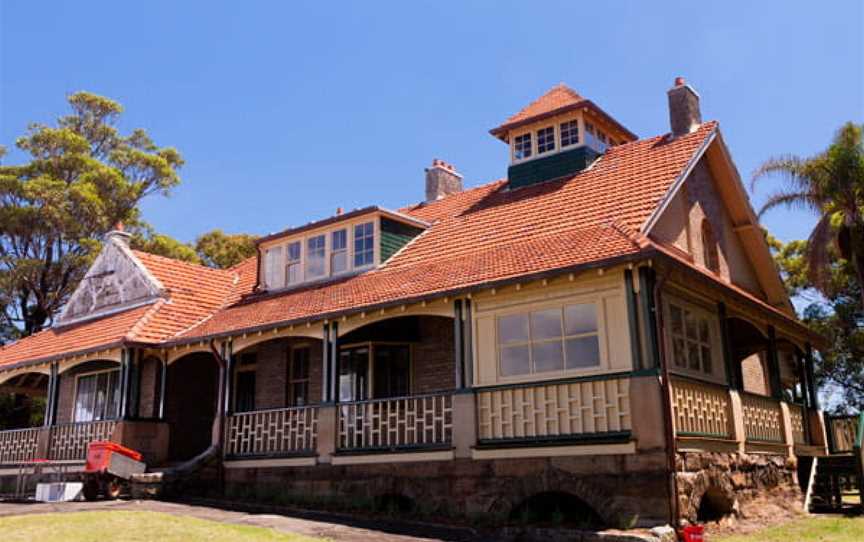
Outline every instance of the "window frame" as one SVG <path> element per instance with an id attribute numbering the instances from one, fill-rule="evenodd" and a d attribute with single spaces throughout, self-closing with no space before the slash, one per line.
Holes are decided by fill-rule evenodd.
<path id="1" fill-rule="evenodd" d="M 351 240 L 352 248 L 351 261 L 353 270 L 360 269 L 366 269 L 374 266 L 376 262 L 376 251 L 375 249 L 377 241 L 376 226 L 376 220 L 364 221 L 355 223 L 351 225 Z M 357 248 L 357 228 L 362 226 L 364 227 L 368 225 L 372 228 L 369 237 L 371 240 L 371 246 L 368 250 L 371 251 L 371 259 L 368 263 L 357 264 L 357 258 L 358 253 Z M 364 248 L 361 252 L 364 253 L 368 251 Z M 360 238 L 366 238 L 365 235 Z"/>
<path id="2" fill-rule="evenodd" d="M 282 245 L 283 249 L 284 271 L 285 276 L 283 281 L 284 287 L 288 287 L 303 283 L 306 279 L 305 278 L 303 258 L 303 240 L 297 240 L 288 242 Z M 296 266 L 297 270 L 298 280 L 295 282 L 290 282 L 289 279 L 291 268 Z M 298 246 L 298 255 L 296 260 L 292 259 L 289 260 L 289 253 L 292 246 Z"/>
<path id="3" fill-rule="evenodd" d="M 572 118 L 574 119 L 560 121 L 558 124 L 559 144 L 561 150 L 578 146 L 583 143 L 580 128 L 580 123 L 578 118 Z M 568 137 L 575 132 L 575 142 L 572 141 L 566 144 L 564 142 L 564 127 L 568 126 Z M 571 124 L 576 129 L 571 131 Z"/>
<path id="4" fill-rule="evenodd" d="M 120 391 L 121 386 L 120 379 L 120 367 L 101 369 L 80 373 L 75 375 L 75 389 L 72 407 L 71 419 L 72 423 L 90 423 L 100 421 L 118 420 L 122 409 Z M 114 393 L 117 394 L 117 407 L 113 417 L 107 416 L 107 407 L 105 412 L 106 416 L 100 419 L 95 417 L 95 407 L 98 391 L 98 375 L 107 373 L 117 373 L 117 381 L 115 385 Z M 96 377 L 96 384 L 91 411 L 94 415 L 93 419 L 87 420 L 78 420 L 78 403 L 81 378 Z M 106 393 L 106 403 L 109 396 L 111 395 Z"/>
<path id="5" fill-rule="evenodd" d="M 312 345 L 306 342 L 290 345 L 287 350 L 285 404 L 286 408 L 303 407 L 309 406 L 313 404 L 310 398 L 311 387 L 312 349 Z M 305 378 L 299 378 L 294 375 L 294 359 L 295 351 L 305 350 L 307 352 L 306 365 L 306 373 Z M 294 386 L 301 383 L 305 388 L 305 396 L 307 400 L 303 405 L 297 404 L 297 399 L 294 393 Z"/>
<path id="6" fill-rule="evenodd" d="M 496 311 L 493 318 L 496 379 L 503 383 L 541 381 L 608 372 L 610 365 L 609 353 L 606 345 L 607 337 L 604 296 L 580 296 L 562 298 L 542 303 L 528 303 Z M 593 366 L 572 368 L 567 367 L 566 341 L 591 336 L 596 336 L 598 344 L 598 364 Z M 566 307 L 587 304 L 594 305 L 597 331 L 567 335 L 564 317 Z M 561 336 L 556 338 L 532 340 L 531 314 L 557 308 L 561 314 Z M 557 341 L 562 345 L 562 369 L 537 372 L 534 367 L 532 345 L 550 343 Z M 505 344 L 509 346 L 528 346 L 528 351 L 530 372 L 510 375 L 504 375 L 502 371 L 502 348 Z M 515 315 L 525 315 L 528 319 L 528 340 L 501 343 L 499 323 L 501 319 Z"/>
<path id="7" fill-rule="evenodd" d="M 336 276 L 351 271 L 352 267 L 352 262 L 350 260 L 349 240 L 348 227 L 332 230 L 328 232 L 329 244 L 328 257 L 329 273 L 330 276 Z M 344 256 L 345 260 L 344 265 L 344 269 L 340 271 L 335 271 L 333 263 L 334 257 L 340 255 Z M 340 249 L 335 249 L 335 235 L 341 232 L 344 233 L 344 246 Z"/>
<path id="8" fill-rule="evenodd" d="M 537 143 L 536 151 L 538 156 L 550 154 L 556 152 L 558 148 L 557 141 L 557 133 L 555 125 L 547 126 L 536 129 L 535 132 Z M 546 149 L 541 151 L 541 134 L 546 147 L 551 144 L 551 148 L 544 148 Z"/>
<path id="9" fill-rule="evenodd" d="M 520 162 L 532 159 L 535 155 L 534 148 L 535 143 L 532 130 L 513 136 L 512 159 L 513 162 Z M 520 140 L 527 137 L 528 139 L 527 154 L 519 155 L 520 149 Z"/>
<path id="10" fill-rule="evenodd" d="M 255 412 L 257 409 L 257 381 L 258 351 L 244 352 L 239 354 L 236 364 L 233 369 L 232 381 L 231 406 L 232 412 L 237 413 L 242 413 Z M 239 410 L 238 405 L 240 396 L 239 391 L 239 375 L 244 372 L 250 372 L 255 373 L 255 385 L 252 396 L 252 404 L 253 408 L 249 410 Z M 255 356 L 255 363 L 243 363 L 244 357 Z"/>
<path id="11" fill-rule="evenodd" d="M 666 350 L 666 356 L 670 372 L 697 379 L 722 384 L 727 384 L 727 378 L 723 355 L 719 315 L 703 306 L 674 295 L 667 295 L 667 298 L 663 301 L 664 335 Z M 674 346 L 674 341 L 676 337 L 672 329 L 672 306 L 692 313 L 698 317 L 706 319 L 708 324 L 709 341 L 705 342 L 698 338 L 699 330 L 697 321 L 697 337 L 695 341 L 687 337 L 686 318 L 682 322 L 683 335 L 679 336 L 684 340 L 685 353 L 689 351 L 689 342 L 695 342 L 700 349 L 700 365 L 703 365 L 701 348 L 704 344 L 710 346 L 711 358 L 711 373 L 690 368 L 689 363 L 689 356 L 684 367 L 676 365 Z"/>
<path id="12" fill-rule="evenodd" d="M 328 238 L 327 231 L 304 237 L 305 252 L 304 265 L 304 281 L 311 281 L 324 278 L 328 276 Z M 321 241 L 320 252 L 321 256 L 320 259 L 321 269 L 319 274 L 313 274 L 311 268 L 313 263 L 311 255 L 313 251 L 312 244 L 314 240 L 317 244 L 318 239 Z M 316 254 L 319 252 L 319 246 L 314 248 Z"/>

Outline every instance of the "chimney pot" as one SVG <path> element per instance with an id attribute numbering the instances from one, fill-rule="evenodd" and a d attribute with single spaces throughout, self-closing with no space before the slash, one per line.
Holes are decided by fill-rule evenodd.
<path id="1" fill-rule="evenodd" d="M 426 177 L 426 202 L 436 201 L 452 194 L 463 191 L 462 175 L 457 172 L 454 166 L 440 159 L 433 159 L 432 166 L 425 169 Z"/>
<path id="2" fill-rule="evenodd" d="M 338 216 L 342 215 L 344 211 L 342 207 L 337 207 L 336 211 L 336 215 Z"/>
<path id="3" fill-rule="evenodd" d="M 675 86 L 667 92 L 671 131 L 674 137 L 688 134 L 696 130 L 702 122 L 700 106 L 700 98 L 698 94 L 690 85 L 686 83 L 684 78 L 679 76 L 675 80 Z"/>

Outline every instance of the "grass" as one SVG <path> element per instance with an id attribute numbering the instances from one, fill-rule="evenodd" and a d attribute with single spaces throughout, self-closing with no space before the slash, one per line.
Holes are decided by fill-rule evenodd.
<path id="1" fill-rule="evenodd" d="M 769 528 L 747 535 L 737 535 L 726 537 L 710 537 L 711 542 L 838 542 L 859 542 L 864 540 L 864 517 L 851 517 L 831 516 L 829 517 L 811 517 L 793 521 L 779 526 Z"/>
<path id="2" fill-rule="evenodd" d="M 92 511 L 88 512 L 25 515 L 0 518 L 0 540 L 6 542 L 29 541 L 100 542 L 130 542 L 145 541 L 176 542 L 198 540 L 206 540 L 212 542 L 320 542 L 322 540 L 278 532 L 274 530 L 258 527 L 220 523 L 194 518 L 155 512 L 117 511 Z"/>

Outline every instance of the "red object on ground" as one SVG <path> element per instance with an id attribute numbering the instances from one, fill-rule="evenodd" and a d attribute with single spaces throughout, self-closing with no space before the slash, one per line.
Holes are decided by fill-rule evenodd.
<path id="1" fill-rule="evenodd" d="M 683 542 L 704 542 L 704 527 L 701 525 L 689 525 L 684 527 L 681 531 L 682 538 Z"/>
<path id="2" fill-rule="evenodd" d="M 85 472 L 89 473 L 106 471 L 110 463 L 112 453 L 118 453 L 139 462 L 143 459 L 141 454 L 133 450 L 112 442 L 102 441 L 98 441 L 89 443 L 85 468 Z"/>

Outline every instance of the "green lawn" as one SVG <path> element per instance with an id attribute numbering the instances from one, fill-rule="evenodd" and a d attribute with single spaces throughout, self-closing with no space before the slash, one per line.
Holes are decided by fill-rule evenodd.
<path id="1" fill-rule="evenodd" d="M 7 542 L 27 541 L 102 542 L 135 542 L 139 541 L 182 542 L 201 540 L 212 542 L 322 542 L 318 539 L 281 533 L 273 530 L 258 527 L 218 523 L 199 519 L 154 512 L 114 511 L 24 515 L 0 518 L 0 540 Z"/>
<path id="2" fill-rule="evenodd" d="M 783 525 L 766 529 L 753 534 L 727 537 L 709 537 L 710 542 L 830 542 L 859 542 L 864 540 L 864 517 L 850 518 L 835 516 L 829 517 L 811 517 L 790 522 Z"/>

